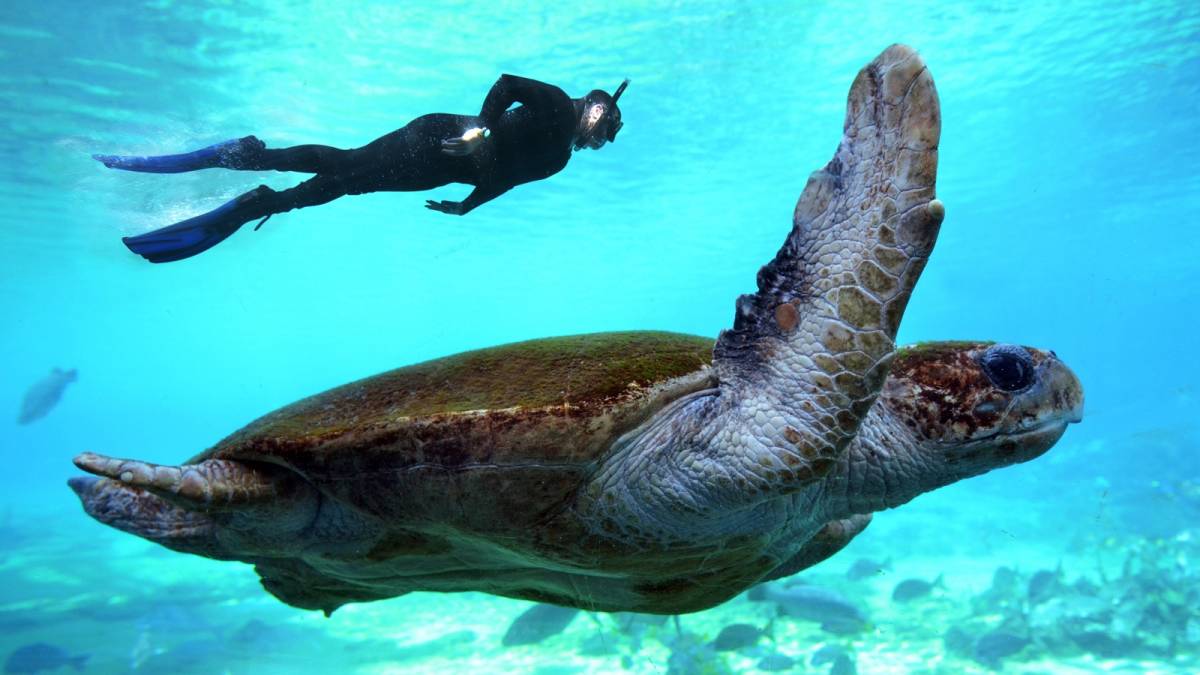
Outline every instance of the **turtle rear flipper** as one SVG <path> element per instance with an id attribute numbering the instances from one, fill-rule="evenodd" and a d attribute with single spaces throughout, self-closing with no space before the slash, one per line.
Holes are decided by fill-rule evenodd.
<path id="1" fill-rule="evenodd" d="M 179 549 L 212 557 L 228 557 L 236 554 L 275 555 L 292 552 L 300 545 L 297 535 L 314 523 L 321 503 L 317 491 L 295 473 L 278 466 L 217 459 L 179 466 L 158 465 L 137 460 L 125 460 L 84 452 L 73 460 L 79 468 L 107 479 L 90 485 L 78 479 L 70 485 L 83 497 L 85 510 L 102 522 L 173 548 L 171 533 L 176 523 L 185 523 L 188 528 L 203 522 L 211 529 L 221 555 L 183 548 Z M 85 497 L 80 488 L 88 488 L 90 497 Z"/>
<path id="2" fill-rule="evenodd" d="M 856 514 L 848 518 L 828 522 L 791 558 L 766 575 L 761 581 L 766 582 L 790 576 L 824 561 L 846 547 L 853 538 L 862 532 L 871 522 L 873 515 L 869 514 Z"/>
<path id="3" fill-rule="evenodd" d="M 81 476 L 69 478 L 68 484 L 80 498 L 84 510 L 96 520 L 120 530 L 139 536 L 173 550 L 201 555 L 217 559 L 233 559 L 221 546 L 216 537 L 215 525 L 208 515 L 186 510 L 148 491 L 113 480 Z"/>

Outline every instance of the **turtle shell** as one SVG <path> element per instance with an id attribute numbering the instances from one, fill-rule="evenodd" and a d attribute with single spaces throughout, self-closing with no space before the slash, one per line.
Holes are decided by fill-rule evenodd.
<path id="1" fill-rule="evenodd" d="M 711 367 L 713 339 L 665 332 L 619 332 L 540 339 L 467 352 L 393 370 L 307 398 L 258 419 L 194 459 L 218 458 L 283 465 L 297 472 L 325 494 L 390 522 L 415 520 L 485 529 L 532 525 L 570 497 L 615 439 L 683 395 L 714 386 Z"/>

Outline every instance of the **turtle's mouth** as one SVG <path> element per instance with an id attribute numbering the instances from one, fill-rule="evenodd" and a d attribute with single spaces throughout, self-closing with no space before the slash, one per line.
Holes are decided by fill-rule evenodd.
<path id="1" fill-rule="evenodd" d="M 1016 461 L 1027 461 L 1043 454 L 1056 444 L 1065 432 L 1071 421 L 1058 420 L 1018 433 L 1000 441 L 997 446 L 1002 448 L 1010 443 L 1019 450 L 1014 454 L 1018 455 Z"/>
<path id="2" fill-rule="evenodd" d="M 999 432 L 962 445 L 945 448 L 943 456 L 948 464 L 969 467 L 968 472 L 973 475 L 980 472 L 1029 461 L 1041 456 L 1057 443 L 1070 423 L 1077 422 L 1078 418 L 1049 420 L 1038 426 L 1013 432 Z"/>

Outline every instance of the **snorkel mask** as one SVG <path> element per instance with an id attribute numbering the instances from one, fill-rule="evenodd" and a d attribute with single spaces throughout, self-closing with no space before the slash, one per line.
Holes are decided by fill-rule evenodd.
<path id="1" fill-rule="evenodd" d="M 584 113 L 583 130 L 575 144 L 575 151 L 586 147 L 597 149 L 614 140 L 618 131 L 622 128 L 623 124 L 617 102 L 629 83 L 626 78 L 611 96 L 602 90 L 593 90 L 584 97 Z"/>

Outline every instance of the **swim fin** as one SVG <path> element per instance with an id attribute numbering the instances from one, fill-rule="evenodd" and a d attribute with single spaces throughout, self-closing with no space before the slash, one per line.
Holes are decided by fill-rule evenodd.
<path id="1" fill-rule="evenodd" d="M 275 192 L 265 185 L 242 195 L 209 212 L 145 234 L 122 238 L 123 243 L 133 252 L 153 263 L 171 262 L 194 256 L 216 245 L 236 231 L 247 222 L 256 218 L 265 219 L 272 214 L 260 203 L 254 203 Z"/>
<path id="2" fill-rule="evenodd" d="M 251 169 L 250 160 L 265 150 L 265 144 L 254 136 L 249 136 L 223 142 L 188 153 L 156 156 L 126 156 L 97 154 L 92 157 L 109 168 L 131 171 L 154 173 L 177 173 L 209 168 Z"/>

